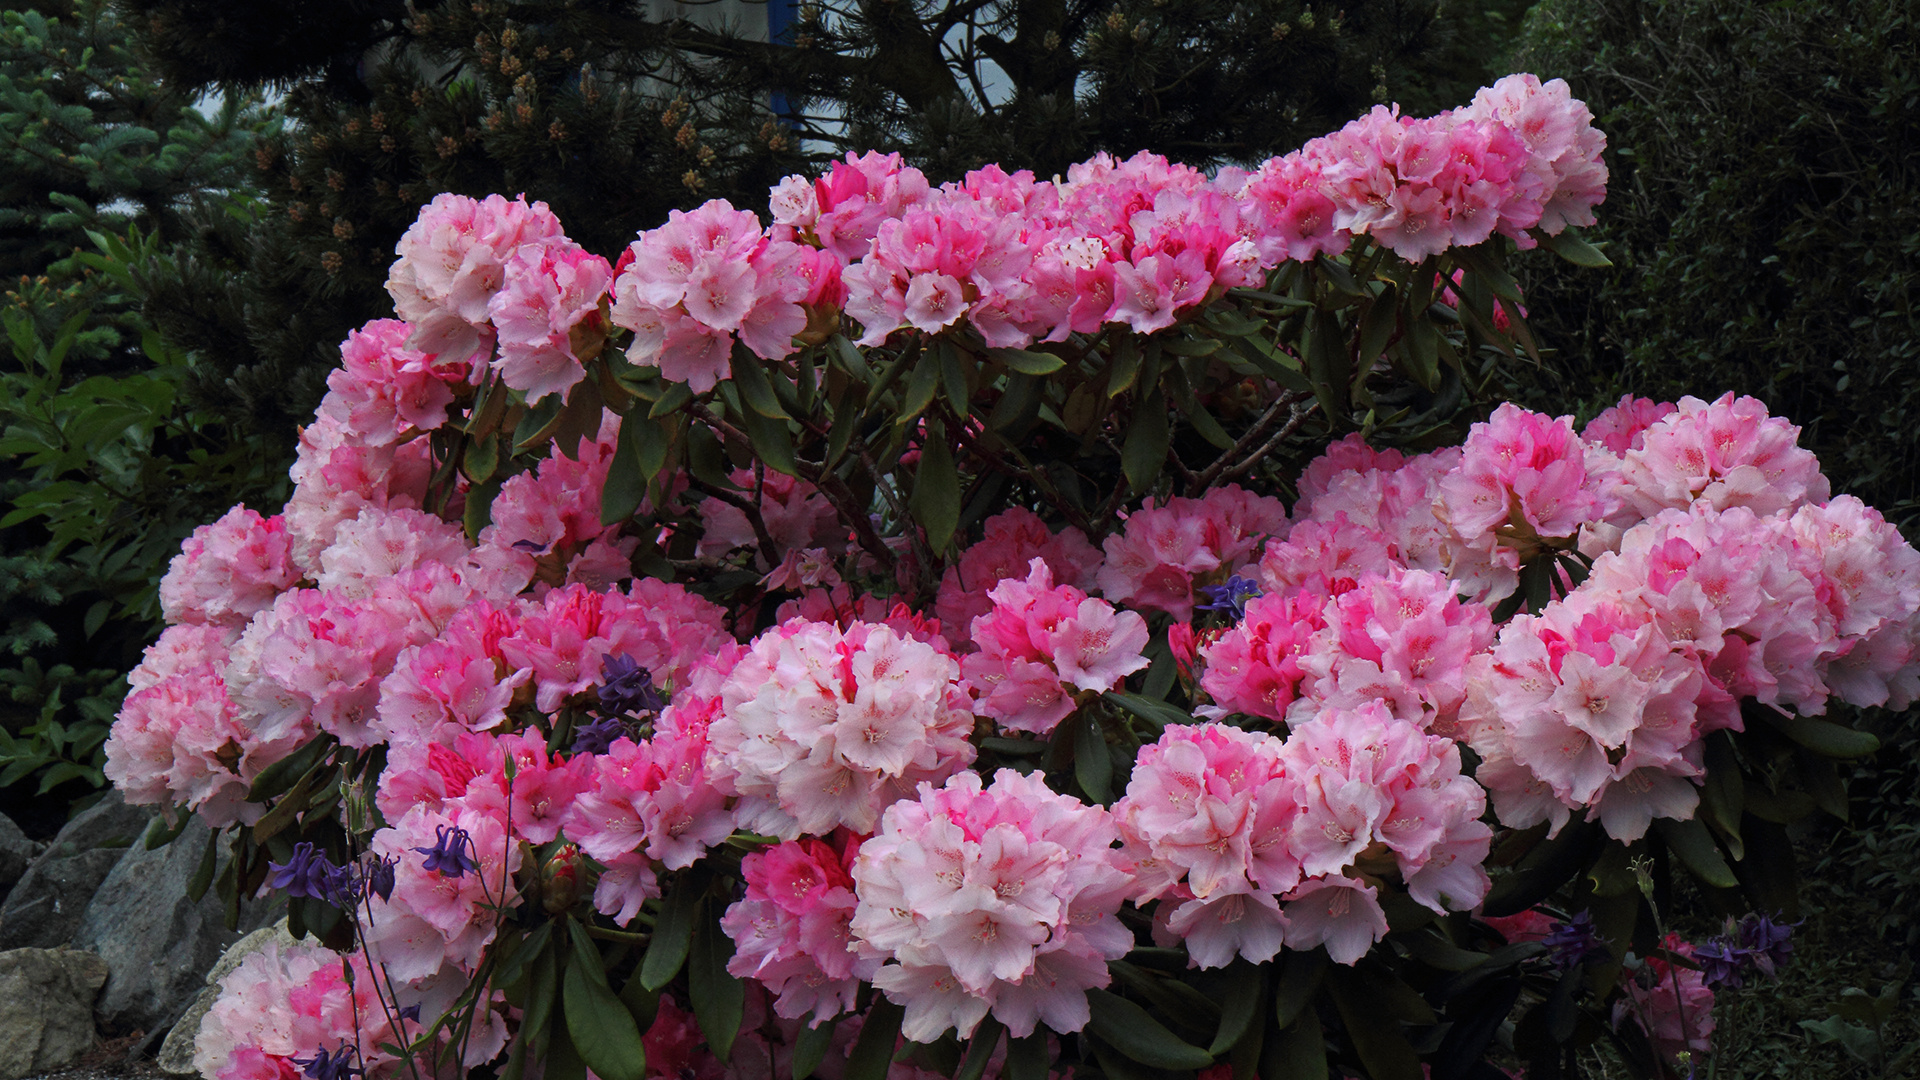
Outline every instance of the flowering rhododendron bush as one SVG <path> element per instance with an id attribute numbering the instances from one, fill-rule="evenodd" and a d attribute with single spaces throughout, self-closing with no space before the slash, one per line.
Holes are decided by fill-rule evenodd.
<path id="1" fill-rule="evenodd" d="M 1573 233 L 1604 196 L 1603 137 L 1563 84 L 1514 75 L 1439 118 L 1375 112 L 1287 157 L 1210 177 L 1151 156 L 1094 159 L 1049 182 L 988 167 L 937 189 L 896 158 L 867 154 L 773 189 L 769 217 L 714 201 L 642 235 L 613 262 L 575 246 L 543 204 L 440 195 L 401 242 L 389 282 L 398 315 L 353 333 L 300 448 L 291 500 L 271 517 L 240 506 L 192 535 L 160 587 L 170 627 L 134 672 L 107 769 L 129 801 L 183 807 L 218 827 L 193 889 L 285 894 L 298 944 L 255 953 L 227 978 L 196 1047 L 211 1080 L 420 1076 L 795 1077 L 1295 1076 L 1473 1077 L 1521 1060 L 1548 1076 L 1576 1049 L 1607 1038 L 1646 1076 L 1710 1052 L 1714 971 L 1781 957 L 1794 903 L 1786 824 L 1845 804 L 1832 761 L 1871 751 L 1872 738 L 1821 718 L 1830 700 L 1902 707 L 1920 691 L 1920 556 L 1868 505 L 1833 494 L 1793 428 L 1751 399 L 1624 400 L 1585 426 L 1503 405 L 1461 434 L 1447 423 L 1499 365 L 1534 351 L 1502 253 L 1539 244 L 1593 263 Z M 1663 943 L 1651 884 L 1684 867 L 1745 928 L 1721 944 Z"/>

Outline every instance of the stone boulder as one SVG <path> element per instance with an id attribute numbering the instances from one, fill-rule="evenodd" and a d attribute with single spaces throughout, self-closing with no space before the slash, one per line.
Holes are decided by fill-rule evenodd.
<path id="1" fill-rule="evenodd" d="M 39 846 L 31 840 L 11 818 L 0 813 L 0 898 L 4 897 L 20 879 L 40 851 Z"/>
<path id="2" fill-rule="evenodd" d="M 110 974 L 96 1005 L 96 1019 L 102 1032 L 111 1036 L 138 1030 L 153 1032 L 175 1016 L 201 988 L 204 974 L 241 935 L 225 926 L 222 903 L 211 889 L 197 903 L 188 898 L 188 886 L 203 857 L 212 830 L 196 818 L 173 842 L 152 851 L 137 843 L 123 851 L 84 909 L 71 938 L 75 947 L 96 953 L 107 962 Z"/>
<path id="3" fill-rule="evenodd" d="M 128 806 L 117 791 L 109 791 L 100 801 L 68 823 L 42 853 L 33 860 L 0 907 L 0 950 L 55 947 L 68 944 L 96 890 L 126 853 L 128 846 L 138 843 L 154 812 L 149 808 Z"/>
<path id="4" fill-rule="evenodd" d="M 155 1063 L 159 1071 L 169 1076 L 187 1078 L 198 1077 L 193 1061 L 195 1044 L 201 1026 L 218 996 L 219 982 L 239 966 L 246 957 L 264 947 L 268 942 L 277 940 L 282 947 L 291 946 L 295 941 L 288 931 L 287 922 L 283 918 L 277 925 L 256 930 L 229 946 L 218 962 L 205 977 L 205 986 L 169 1032 L 160 1050 Z"/>
<path id="5" fill-rule="evenodd" d="M 93 1001 L 108 975 L 107 963 L 90 953 L 63 949 L 54 950 L 29 948 L 0 952 L 0 1080 L 17 1080 L 73 1065 L 94 1043 Z"/>

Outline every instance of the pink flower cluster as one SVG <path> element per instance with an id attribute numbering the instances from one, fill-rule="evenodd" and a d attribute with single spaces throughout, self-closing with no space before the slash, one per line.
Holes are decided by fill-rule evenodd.
<path id="1" fill-rule="evenodd" d="M 724 793 L 738 796 L 735 818 L 743 829 L 788 840 L 844 827 L 861 834 L 872 832 L 887 805 L 904 796 L 922 781 L 942 781 L 974 760 L 970 701 L 959 682 L 959 664 L 952 656 L 881 624 L 857 622 L 846 628 L 794 620 L 761 634 L 738 660 L 720 690 L 722 709 L 709 728 L 709 768 Z"/>
<path id="2" fill-rule="evenodd" d="M 297 583 L 301 574 L 291 563 L 291 547 L 283 517 L 264 518 L 243 506 L 236 506 L 214 523 L 197 527 L 171 562 L 158 588 L 162 612 L 170 624 L 195 623 L 242 625 L 273 603 L 275 596 Z"/>
<path id="3" fill-rule="evenodd" d="M 967 655 L 961 664 L 967 688 L 976 700 L 973 711 L 996 720 L 1006 729 L 1046 734 L 1077 707 L 1073 691 L 1101 693 L 1115 688 L 1125 676 L 1148 666 L 1142 651 L 1150 637 L 1145 620 L 1137 613 L 1120 610 L 1069 585 L 1054 586 L 1047 562 L 1035 557 L 1027 579 L 1006 578 L 988 591 L 994 610 L 973 620 L 972 637 L 979 651 Z"/>
<path id="4" fill-rule="evenodd" d="M 1256 559 L 1269 537 L 1284 538 L 1290 527 L 1285 508 L 1277 499 L 1253 494 L 1231 484 L 1207 490 L 1200 498 L 1175 497 L 1129 514 L 1121 531 L 1109 535 L 1105 542 L 1105 560 L 1097 575 L 1101 591 L 1109 601 L 1164 611 L 1183 621 L 1192 617 L 1195 586 L 1203 578 L 1222 580 Z"/>
<path id="5" fill-rule="evenodd" d="M 737 978 L 753 977 L 778 996 L 773 1009 L 786 1018 L 810 1017 L 813 1026 L 853 1009 L 860 983 L 871 980 L 880 967 L 880 958 L 856 954 L 850 925 L 857 905 L 850 868 L 861 846 L 856 842 L 843 842 L 842 851 L 822 840 L 809 838 L 783 843 L 745 857 L 740 868 L 747 887 L 745 897 L 729 907 L 721 923 L 737 949 L 726 969 Z"/>
<path id="6" fill-rule="evenodd" d="M 1042 777 L 1001 769 L 987 787 L 976 772 L 959 772 L 939 788 L 922 783 L 918 797 L 887 806 L 877 834 L 863 844 L 852 869 L 858 903 L 850 923 L 860 955 L 888 960 L 870 981 L 907 1010 L 901 1033 L 910 1040 L 929 1043 L 951 1027 L 966 1039 L 989 1011 L 1016 1037 L 1028 1036 L 1040 1022 L 1057 1031 L 1078 1031 L 1090 1018 L 1085 990 L 1109 984 L 1107 963 L 1133 948 L 1133 934 L 1115 917 L 1133 880 L 1114 845 L 1114 824 L 1106 810 L 1051 791 Z"/>
<path id="7" fill-rule="evenodd" d="M 703 393 L 729 374 L 735 339 L 764 359 L 778 359 L 793 352 L 792 339 L 808 327 L 811 309 L 835 309 L 844 301 L 840 263 L 829 251 L 768 236 L 752 210 L 736 210 L 725 200 L 713 200 L 690 212 L 671 211 L 668 224 L 640 235 L 614 284 L 613 323 L 635 332 L 627 355 L 636 364 L 657 366 L 665 377 Z"/>
<path id="8" fill-rule="evenodd" d="M 1128 852 L 1135 861 L 1135 902 L 1163 898 L 1156 917 L 1156 937 L 1184 942 L 1195 966 L 1222 967 L 1238 955 L 1260 964 L 1284 947 L 1307 949 L 1324 944 L 1335 962 L 1352 964 L 1387 932 L 1377 890 L 1383 877 L 1396 877 L 1416 901 L 1440 912 L 1473 908 L 1491 885 L 1482 866 L 1492 833 L 1479 819 L 1486 800 L 1479 786 L 1461 773 L 1458 747 L 1448 738 L 1423 733 L 1376 702 L 1358 709 L 1328 709 L 1285 739 L 1219 724 L 1169 729 L 1140 755 L 1126 794 L 1112 810 Z"/>
<path id="9" fill-rule="evenodd" d="M 1604 199 L 1607 171 L 1599 156 L 1606 145 L 1584 104 L 1572 99 L 1563 80 L 1542 84 L 1532 75 L 1511 75 L 1480 91 L 1470 106 L 1425 119 L 1406 119 L 1384 106 L 1301 149 L 1298 169 L 1312 175 L 1333 203 L 1332 225 L 1349 233 L 1369 235 L 1404 258 L 1418 262 L 1453 246 L 1472 247 L 1499 231 L 1523 247 L 1533 247 L 1530 228 L 1555 235 L 1570 225 L 1592 225 L 1592 207 Z"/>
<path id="10" fill-rule="evenodd" d="M 1022 507 L 1013 507 L 985 520 L 982 540 L 966 548 L 943 572 L 934 609 L 942 625 L 958 629 L 971 627 L 975 618 L 989 613 L 994 605 L 987 593 L 999 582 L 1029 573 L 1032 559 L 1039 558 L 1046 563 L 1054 581 L 1086 591 L 1096 590 L 1098 573 L 1104 557 L 1079 528 L 1070 525 L 1055 534 L 1037 513 Z"/>

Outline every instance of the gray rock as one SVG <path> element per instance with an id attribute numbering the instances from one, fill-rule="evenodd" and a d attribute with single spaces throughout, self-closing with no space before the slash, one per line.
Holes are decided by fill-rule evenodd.
<path id="1" fill-rule="evenodd" d="M 284 948 L 294 942 L 284 918 L 279 924 L 254 931 L 228 947 L 212 970 L 205 977 L 206 985 L 169 1032 L 156 1058 L 156 1067 L 165 1075 L 187 1078 L 199 1076 L 193 1064 L 194 1047 L 201 1025 L 218 996 L 220 980 L 233 971 L 247 956 L 263 947 L 267 942 L 277 940 Z"/>
<path id="2" fill-rule="evenodd" d="M 0 814 L 0 897 L 4 897 L 24 874 L 33 860 L 39 853 L 39 846 L 29 839 L 16 823 L 4 814 Z"/>
<path id="3" fill-rule="evenodd" d="M 195 818 L 175 841 L 152 851 L 137 843 L 122 853 L 85 908 L 72 935 L 74 946 L 99 954 L 107 963 L 111 973 L 96 1005 L 96 1019 L 102 1032 L 117 1036 L 137 1029 L 151 1032 L 176 1015 L 203 985 L 203 975 L 241 935 L 225 926 L 221 902 L 211 890 L 197 902 L 188 899 L 188 883 L 199 866 L 212 830 Z"/>
<path id="4" fill-rule="evenodd" d="M 46 848 L 32 862 L 0 906 L 0 949 L 51 948 L 69 943 L 93 894 L 132 844 L 138 843 L 154 811 L 148 808 L 128 806 L 117 791 L 110 791 L 101 801 L 69 822 Z"/>
<path id="5" fill-rule="evenodd" d="M 94 1043 L 93 1000 L 107 977 L 107 963 L 89 953 L 70 950 L 20 949 L 0 953 L 0 1080 L 14 1080 L 73 1065 Z"/>

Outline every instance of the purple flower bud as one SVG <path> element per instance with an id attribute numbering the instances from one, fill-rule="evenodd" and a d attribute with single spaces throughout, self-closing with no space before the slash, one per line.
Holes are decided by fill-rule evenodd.
<path id="1" fill-rule="evenodd" d="M 414 848 L 416 852 L 425 855 L 424 868 L 449 877 L 460 877 L 470 871 L 477 871 L 479 867 L 477 860 L 469 853 L 473 851 L 472 839 L 464 828 L 456 827 L 436 826 L 436 844 L 431 848 Z"/>
<path id="2" fill-rule="evenodd" d="M 384 901 L 390 900 L 396 884 L 396 876 L 397 858 L 392 856 L 369 858 L 365 874 L 365 885 L 373 894 L 377 895 Z"/>

